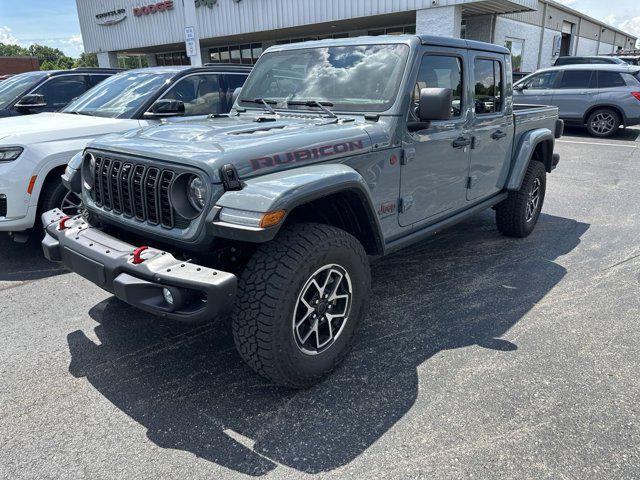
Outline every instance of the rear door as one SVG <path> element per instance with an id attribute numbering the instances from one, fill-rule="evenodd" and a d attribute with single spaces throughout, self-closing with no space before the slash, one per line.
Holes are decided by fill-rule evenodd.
<path id="1" fill-rule="evenodd" d="M 401 203 L 399 219 L 400 226 L 407 226 L 428 219 L 434 221 L 450 212 L 462 207 L 466 204 L 465 196 L 471 138 L 468 129 L 470 112 L 467 88 L 468 77 L 466 73 L 466 51 L 452 48 L 440 47 L 427 47 L 420 62 L 420 67 L 414 85 L 410 107 L 407 117 L 408 122 L 417 120 L 416 112 L 421 88 L 451 88 L 453 92 L 450 120 L 430 122 L 428 126 L 419 130 L 409 130 L 406 125 L 403 139 L 404 157 L 402 161 L 401 186 Z"/>
<path id="2" fill-rule="evenodd" d="M 560 117 L 564 119 L 581 121 L 589 108 L 595 104 L 596 100 L 597 89 L 596 76 L 594 70 L 576 69 L 562 71 L 553 96 L 553 104 L 559 108 Z"/>
<path id="3" fill-rule="evenodd" d="M 558 77 L 558 71 L 546 71 L 532 75 L 518 84 L 523 89 L 514 89 L 514 102 L 521 104 L 551 105 L 555 84 Z"/>
<path id="4" fill-rule="evenodd" d="M 87 75 L 61 75 L 53 77 L 42 84 L 30 93 L 43 95 L 47 106 L 38 111 L 51 112 L 60 110 L 73 100 L 83 94 L 91 87 Z"/>
<path id="5" fill-rule="evenodd" d="M 471 129 L 473 133 L 474 139 L 471 151 L 469 174 L 466 197 L 468 201 L 490 196 L 500 191 L 502 187 L 499 183 L 499 178 L 504 178 L 503 171 L 509 164 L 507 158 L 511 153 L 511 145 L 513 134 L 513 118 L 511 106 L 507 112 L 505 89 L 505 83 L 506 75 L 504 55 L 485 52 L 470 52 L 470 69 L 473 76 L 472 83 L 474 87 L 474 111 Z"/>

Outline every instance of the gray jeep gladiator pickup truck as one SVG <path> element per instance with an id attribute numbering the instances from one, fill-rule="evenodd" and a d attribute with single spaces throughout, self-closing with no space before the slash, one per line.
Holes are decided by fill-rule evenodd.
<path id="1" fill-rule="evenodd" d="M 305 388 L 321 380 L 345 357 L 370 299 L 370 260 L 389 254 L 493 206 L 500 233 L 523 238 L 534 230 L 545 198 L 546 176 L 559 162 L 553 146 L 563 127 L 555 107 L 513 105 L 510 53 L 503 47 L 471 41 L 420 36 L 339 39 L 270 47 L 258 61 L 229 114 L 216 115 L 204 121 L 161 125 L 103 137 L 92 142 L 67 170 L 68 184 L 81 193 L 87 212 L 69 219 L 56 209 L 43 214 L 45 255 L 87 278 L 129 304 L 162 317 L 185 321 L 207 321 L 230 313 L 235 343 L 243 359 L 257 372 L 276 383 L 295 388 Z"/>

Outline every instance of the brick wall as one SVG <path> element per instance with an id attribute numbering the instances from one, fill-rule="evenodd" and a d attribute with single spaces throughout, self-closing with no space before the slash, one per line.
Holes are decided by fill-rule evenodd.
<path id="1" fill-rule="evenodd" d="M 40 68 L 37 58 L 33 57 L 0 57 L 0 75 L 14 74 L 37 70 Z"/>

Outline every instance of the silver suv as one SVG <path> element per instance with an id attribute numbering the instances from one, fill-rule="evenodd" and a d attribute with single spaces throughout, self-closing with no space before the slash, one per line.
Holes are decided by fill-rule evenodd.
<path id="1" fill-rule="evenodd" d="M 554 105 L 559 108 L 560 116 L 568 125 L 585 125 L 591 135 L 598 137 L 608 137 L 615 134 L 620 126 L 630 126 L 640 124 L 640 67 L 625 65 L 570 65 L 541 70 L 521 80 L 514 85 L 514 102 L 525 104 Z"/>

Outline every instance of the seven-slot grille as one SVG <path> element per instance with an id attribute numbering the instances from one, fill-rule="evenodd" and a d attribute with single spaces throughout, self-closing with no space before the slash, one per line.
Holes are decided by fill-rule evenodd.
<path id="1" fill-rule="evenodd" d="M 94 172 L 95 183 L 91 195 L 96 205 L 119 214 L 155 225 L 161 225 L 167 228 L 175 228 L 176 220 L 170 198 L 170 187 L 177 175 L 174 171 L 107 157 L 96 156 Z"/>

